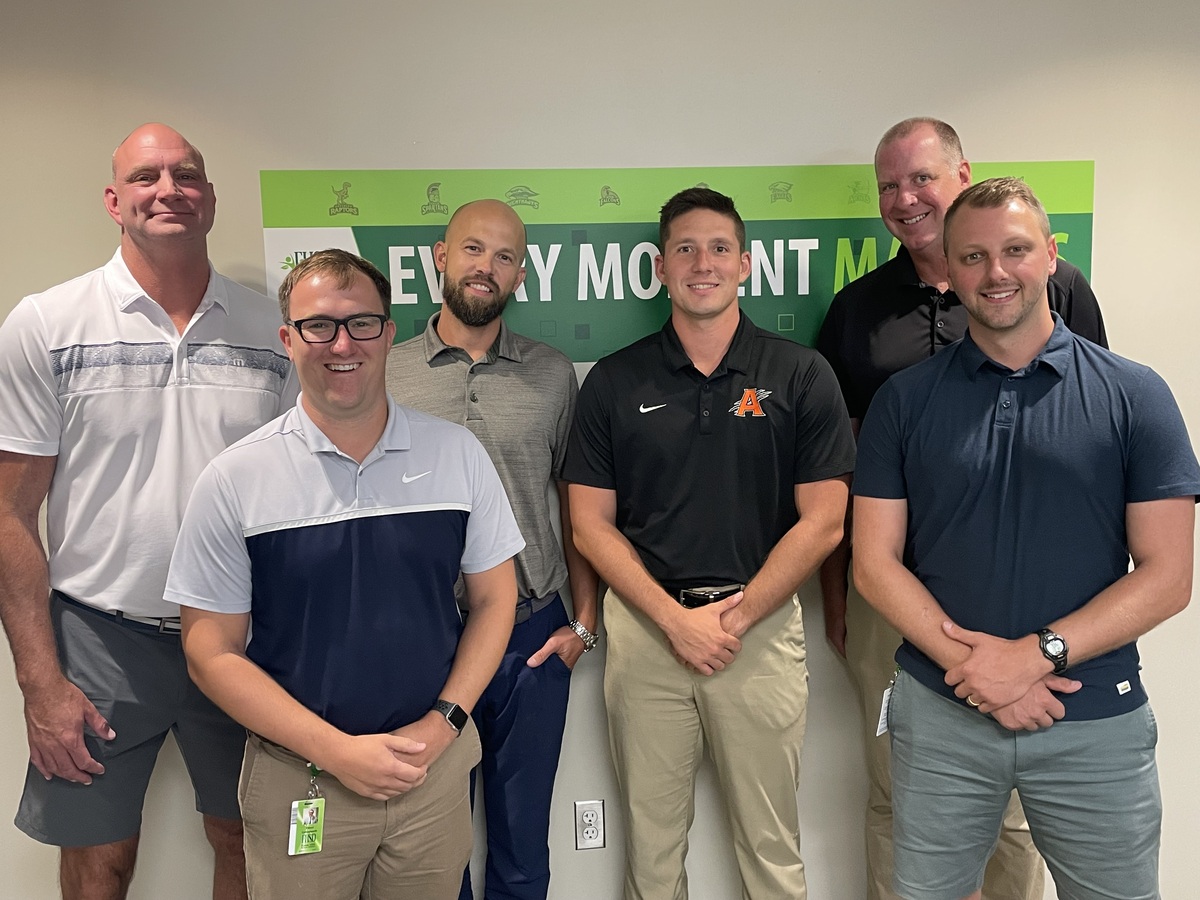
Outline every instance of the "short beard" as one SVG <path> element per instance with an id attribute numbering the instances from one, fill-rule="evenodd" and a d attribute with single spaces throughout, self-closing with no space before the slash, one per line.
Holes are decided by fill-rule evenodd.
<path id="1" fill-rule="evenodd" d="M 484 327 L 501 316 L 511 296 L 473 304 L 465 294 L 464 281 L 460 281 L 453 284 L 447 282 L 443 288 L 443 300 L 446 306 L 457 319 L 468 327 Z M 496 288 L 495 282 L 490 283 Z"/>

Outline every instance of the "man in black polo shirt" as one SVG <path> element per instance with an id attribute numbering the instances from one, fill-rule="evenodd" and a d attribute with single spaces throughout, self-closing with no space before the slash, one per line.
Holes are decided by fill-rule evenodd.
<path id="1" fill-rule="evenodd" d="M 954 128 L 934 118 L 911 118 L 890 127 L 879 143 L 875 157 L 881 217 L 888 229 L 902 245 L 896 257 L 846 286 L 832 301 L 816 345 L 835 370 L 856 432 L 875 394 L 888 378 L 964 337 L 968 313 L 950 287 L 943 245 L 943 216 L 953 201 L 971 182 L 971 169 Z M 846 660 L 863 704 L 869 788 L 866 824 L 869 900 L 887 900 L 896 896 L 891 890 L 892 824 L 889 741 L 877 734 L 881 698 L 894 670 L 893 655 L 902 638 L 849 586 L 850 530 L 847 526 L 843 543 L 821 568 L 827 638 Z M 1042 900 L 1044 871 L 1018 802 L 1014 799 L 985 883 L 984 896 L 990 900 Z M 1046 288 L 1049 305 L 1073 332 L 1107 348 L 1103 321 L 1095 296 L 1080 270 L 1060 258 Z"/>
<path id="2" fill-rule="evenodd" d="M 605 686 L 612 749 L 626 822 L 626 899 L 686 898 L 685 851 L 693 810 L 695 772 L 706 741 L 724 790 L 745 897 L 759 900 L 806 897 L 796 797 L 807 693 L 803 628 L 795 591 L 840 540 L 854 448 L 844 404 L 830 368 L 814 351 L 758 328 L 740 312 L 736 292 L 751 268 L 741 220 L 728 196 L 697 187 L 674 196 L 662 209 L 656 273 L 671 295 L 672 315 L 662 330 L 596 363 L 581 390 L 564 476 L 569 482 L 575 541 L 610 588 L 605 603 L 609 641 Z"/>

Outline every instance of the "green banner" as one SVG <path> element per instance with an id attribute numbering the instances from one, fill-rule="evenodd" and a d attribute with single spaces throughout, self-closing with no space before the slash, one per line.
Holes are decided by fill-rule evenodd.
<path id="1" fill-rule="evenodd" d="M 390 276 L 399 340 L 420 332 L 440 303 L 440 286 L 431 251 L 455 208 L 475 198 L 504 198 L 528 225 L 527 280 L 504 314 L 511 328 L 556 346 L 577 362 L 593 361 L 659 328 L 669 314 L 669 299 L 653 273 L 659 206 L 679 189 L 703 183 L 733 197 L 746 223 L 752 273 L 742 288 L 741 306 L 759 325 L 811 345 L 831 298 L 843 285 L 893 256 L 899 246 L 879 221 L 874 178 L 870 165 L 683 169 L 386 171 L 382 170 L 265 171 L 261 173 L 267 282 L 273 292 L 294 262 L 318 250 L 334 246 L 358 252 Z M 976 179 L 1008 174 L 1024 177 L 1046 205 L 1063 254 L 1090 275 L 1094 167 L 1091 161 L 977 164 Z"/>

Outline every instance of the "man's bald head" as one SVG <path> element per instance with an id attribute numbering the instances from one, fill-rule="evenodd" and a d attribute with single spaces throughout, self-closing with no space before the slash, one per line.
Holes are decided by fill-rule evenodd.
<path id="1" fill-rule="evenodd" d="M 115 149 L 112 158 L 112 170 L 114 181 L 118 176 L 118 171 L 128 159 L 142 148 L 153 147 L 160 149 L 184 149 L 197 166 L 202 176 L 206 170 L 203 157 L 199 150 L 178 132 L 163 123 L 146 123 L 133 130 Z"/>
<path id="2" fill-rule="evenodd" d="M 895 124 L 884 133 L 877 146 L 874 160 L 878 161 L 882 150 L 924 128 L 931 129 L 936 136 L 942 152 L 948 165 L 954 169 L 963 162 L 964 156 L 960 139 L 953 127 L 941 120 L 931 117 L 912 117 Z"/>
<path id="3" fill-rule="evenodd" d="M 495 199 L 481 199 L 461 205 L 452 215 L 447 225 L 446 240 L 450 244 L 451 237 L 456 236 L 464 229 L 470 230 L 471 226 L 482 220 L 490 221 L 494 225 L 506 224 L 519 234 L 519 246 L 515 247 L 519 259 L 524 257 L 527 241 L 525 225 L 515 211 L 505 202 Z"/>

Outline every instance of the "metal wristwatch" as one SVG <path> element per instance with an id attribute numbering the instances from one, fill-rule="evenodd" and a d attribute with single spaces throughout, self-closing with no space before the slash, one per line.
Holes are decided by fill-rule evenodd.
<path id="1" fill-rule="evenodd" d="M 469 718 L 468 713 L 456 704 L 439 698 L 433 706 L 433 710 L 444 716 L 446 720 L 456 733 L 460 733 L 467 723 Z"/>
<path id="2" fill-rule="evenodd" d="M 584 653 L 590 652 L 596 645 L 598 641 L 598 635 L 592 632 L 580 623 L 578 619 L 574 619 L 569 622 L 569 626 L 574 632 L 584 643 Z"/>
<path id="3" fill-rule="evenodd" d="M 1062 675 L 1068 669 L 1068 646 L 1066 641 L 1061 635 L 1044 627 L 1037 632 L 1042 653 L 1054 666 L 1053 674 Z"/>

